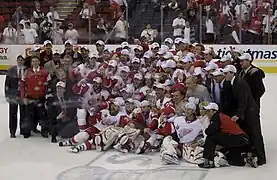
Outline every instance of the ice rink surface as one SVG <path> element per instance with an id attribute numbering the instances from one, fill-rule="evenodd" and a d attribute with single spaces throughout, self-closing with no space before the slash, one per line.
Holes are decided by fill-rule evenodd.
<path id="1" fill-rule="evenodd" d="M 267 164 L 256 169 L 245 167 L 231 167 L 206 170 L 197 168 L 196 165 L 188 164 L 182 161 L 181 165 L 177 166 L 165 166 L 161 165 L 158 154 L 139 155 L 119 153 L 111 150 L 107 152 L 100 153 L 95 151 L 83 152 L 79 154 L 72 154 L 67 152 L 65 148 L 59 148 L 57 144 L 51 144 L 49 139 L 43 139 L 39 136 L 33 136 L 28 139 L 24 139 L 18 135 L 16 139 L 10 139 L 8 129 L 8 105 L 4 100 L 4 94 L 1 89 L 0 104 L 1 104 L 0 137 L 0 179 L 3 180 L 94 180 L 179 180 L 213 180 L 217 179 L 224 180 L 260 180 L 275 179 L 277 176 L 277 158 L 275 154 L 277 151 L 277 137 L 276 139 L 277 125 L 276 115 L 277 109 L 277 85 L 276 83 L 277 75 L 268 74 L 265 80 L 266 92 L 262 99 L 262 104 L 261 119 L 267 155 Z M 0 88 L 3 89 L 5 76 L 0 76 Z"/>

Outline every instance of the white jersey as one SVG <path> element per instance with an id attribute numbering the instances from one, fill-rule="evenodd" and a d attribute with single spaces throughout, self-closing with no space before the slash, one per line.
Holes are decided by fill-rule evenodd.
<path id="1" fill-rule="evenodd" d="M 189 144 L 195 140 L 201 133 L 202 135 L 202 125 L 199 119 L 196 120 L 192 122 L 187 122 L 185 119 L 187 118 L 184 116 L 179 116 L 174 119 L 174 124 L 177 134 L 180 139 L 180 141 L 178 142 L 185 144 Z"/>
<path id="2" fill-rule="evenodd" d="M 84 64 L 84 63 L 79 65 L 75 70 L 74 72 L 77 74 L 79 73 L 80 74 L 82 79 L 86 78 L 89 73 L 93 71 L 97 71 L 99 67 L 99 63 L 97 62 L 94 67 L 94 68 L 91 69 L 91 68 Z"/>
<path id="3" fill-rule="evenodd" d="M 171 100 L 171 98 L 164 97 L 163 101 L 161 103 L 161 99 L 158 99 L 156 103 L 156 107 L 159 109 L 161 109 L 165 108 L 165 105 L 169 103 Z"/>

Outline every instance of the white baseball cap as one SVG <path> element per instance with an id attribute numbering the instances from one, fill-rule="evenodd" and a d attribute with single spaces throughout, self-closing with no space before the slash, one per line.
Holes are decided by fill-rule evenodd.
<path id="1" fill-rule="evenodd" d="M 155 83 L 154 86 L 154 88 L 161 89 L 163 89 L 164 91 L 165 87 L 164 84 L 159 83 Z"/>
<path id="2" fill-rule="evenodd" d="M 130 53 L 129 50 L 125 49 L 123 49 L 120 54 L 123 55 L 128 55 L 129 57 Z"/>
<path id="3" fill-rule="evenodd" d="M 162 63 L 163 68 L 176 68 L 177 65 L 175 61 L 173 60 L 167 60 L 163 65 Z"/>
<path id="4" fill-rule="evenodd" d="M 94 79 L 93 77 L 93 82 L 97 82 L 95 83 L 100 84 L 102 83 L 102 79 L 99 77 L 95 77 Z"/>
<path id="5" fill-rule="evenodd" d="M 134 76 L 134 79 L 142 80 L 143 78 L 142 74 L 138 73 L 137 72 Z"/>
<path id="6" fill-rule="evenodd" d="M 143 51 L 143 47 L 139 45 L 137 45 L 134 49 L 134 50 L 138 49 L 136 50 Z"/>
<path id="7" fill-rule="evenodd" d="M 121 44 L 121 48 L 129 47 L 129 43 L 127 42 L 122 42 Z"/>
<path id="8" fill-rule="evenodd" d="M 168 51 L 164 48 L 160 48 L 158 52 L 157 53 L 158 55 L 162 55 L 166 53 Z"/>
<path id="9" fill-rule="evenodd" d="M 191 44 L 190 40 L 186 39 L 182 39 L 179 43 L 187 44 Z"/>
<path id="10" fill-rule="evenodd" d="M 208 105 L 203 107 L 205 110 L 213 110 L 218 111 L 219 109 L 218 105 L 215 103 L 211 103 L 213 102 L 209 103 Z"/>
<path id="11" fill-rule="evenodd" d="M 183 39 L 179 37 L 175 39 L 174 42 L 175 44 L 179 44 L 182 40 Z"/>
<path id="12" fill-rule="evenodd" d="M 148 58 L 148 59 L 152 57 L 152 55 L 153 55 L 151 51 L 148 51 L 144 53 L 143 58 Z"/>
<path id="13" fill-rule="evenodd" d="M 66 40 L 68 41 L 65 41 L 64 45 L 68 45 L 67 44 L 73 45 L 73 42 L 70 40 Z"/>
<path id="14" fill-rule="evenodd" d="M 169 42 L 167 43 L 173 44 L 173 40 L 171 38 L 167 38 L 163 41 L 165 42 Z"/>
<path id="15" fill-rule="evenodd" d="M 146 79 L 152 79 L 152 74 L 148 72 L 147 72 L 144 77 Z"/>
<path id="16" fill-rule="evenodd" d="M 56 87 L 61 87 L 65 88 L 66 86 L 66 85 L 63 81 L 59 81 L 56 85 Z"/>
<path id="17" fill-rule="evenodd" d="M 173 54 L 170 52 L 166 52 L 163 56 L 164 59 L 168 59 L 173 58 Z"/>
<path id="18" fill-rule="evenodd" d="M 224 74 L 221 68 L 220 68 L 218 70 L 217 68 L 214 72 L 210 73 L 214 76 L 224 75 L 222 74 Z"/>
<path id="19" fill-rule="evenodd" d="M 129 73 L 130 72 L 130 68 L 127 66 L 121 66 L 120 69 L 121 73 L 123 71 Z"/>
<path id="20" fill-rule="evenodd" d="M 185 104 L 185 108 L 187 109 L 196 110 L 196 105 L 193 103 L 189 102 Z"/>
<path id="21" fill-rule="evenodd" d="M 104 46 L 105 44 L 102 40 L 98 40 L 96 43 L 96 45 L 99 45 Z"/>
<path id="22" fill-rule="evenodd" d="M 251 61 L 252 59 L 251 55 L 248 53 L 244 53 L 243 55 L 238 57 L 240 60 L 244 60 Z"/>
<path id="23" fill-rule="evenodd" d="M 135 62 L 140 64 L 141 63 L 140 59 L 135 57 L 135 58 L 132 59 L 131 63 L 135 63 Z"/>
<path id="24" fill-rule="evenodd" d="M 225 56 L 224 56 L 219 60 L 220 62 L 233 61 L 232 57 L 228 55 L 227 55 Z"/>
<path id="25" fill-rule="evenodd" d="M 88 46 L 83 45 L 83 47 L 82 45 L 80 49 L 84 49 L 88 51 L 89 50 Z"/>
<path id="26" fill-rule="evenodd" d="M 192 103 L 196 105 L 198 105 L 200 101 L 200 99 L 195 97 L 189 97 L 188 99 L 188 103 Z"/>
<path id="27" fill-rule="evenodd" d="M 98 54 L 96 53 L 92 53 L 88 56 L 91 58 L 99 58 Z"/>
<path id="28" fill-rule="evenodd" d="M 150 106 L 150 105 L 149 101 L 145 100 L 144 100 L 140 103 L 140 107 Z"/>
<path id="29" fill-rule="evenodd" d="M 191 62 L 193 61 L 191 57 L 192 56 L 187 56 L 189 55 L 185 56 L 182 58 L 182 62 L 186 63 Z"/>
<path id="30" fill-rule="evenodd" d="M 151 44 L 151 49 L 159 48 L 160 47 L 159 43 L 155 42 Z"/>
<path id="31" fill-rule="evenodd" d="M 54 49 L 53 52 L 54 56 L 56 54 L 61 54 L 61 51 L 58 49 Z"/>
<path id="32" fill-rule="evenodd" d="M 205 71 L 215 70 L 218 69 L 218 65 L 213 62 L 210 62 L 207 67 L 204 68 Z"/>
<path id="33" fill-rule="evenodd" d="M 117 61 L 115 60 L 110 60 L 108 65 L 114 67 L 118 66 L 117 65 Z"/>
<path id="34" fill-rule="evenodd" d="M 48 44 L 52 45 L 52 42 L 50 40 L 46 40 L 46 42 L 45 40 L 43 44 L 44 46 Z"/>
<path id="35" fill-rule="evenodd" d="M 237 73 L 237 70 L 235 66 L 231 65 L 226 65 L 228 66 L 225 66 L 223 70 L 222 69 L 223 73 L 231 72 L 234 73 Z"/>
<path id="36" fill-rule="evenodd" d="M 31 49 L 31 51 L 36 51 L 40 49 L 41 47 L 38 45 L 33 45 Z"/>
<path id="37" fill-rule="evenodd" d="M 209 48 L 207 49 L 206 49 L 202 52 L 205 54 L 211 54 L 212 52 L 213 51 Z"/>

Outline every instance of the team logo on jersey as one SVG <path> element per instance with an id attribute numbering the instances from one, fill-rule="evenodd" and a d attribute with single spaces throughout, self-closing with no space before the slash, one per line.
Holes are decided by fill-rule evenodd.
<path id="1" fill-rule="evenodd" d="M 193 131 L 193 129 L 184 129 L 186 128 L 179 130 L 179 134 L 182 138 L 183 137 L 187 135 Z"/>

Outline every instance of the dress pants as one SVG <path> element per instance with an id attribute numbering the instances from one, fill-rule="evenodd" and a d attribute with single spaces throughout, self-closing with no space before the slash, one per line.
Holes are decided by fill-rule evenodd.
<path id="1" fill-rule="evenodd" d="M 25 110 L 26 106 L 21 104 L 13 103 L 9 103 L 9 126 L 10 134 L 13 135 L 11 134 L 16 134 L 17 127 L 18 121 L 18 107 L 19 105 L 20 118 L 19 116 L 20 126 L 20 135 L 22 132 L 22 125 L 25 114 Z"/>
<path id="2" fill-rule="evenodd" d="M 219 145 L 226 147 L 231 155 L 228 157 L 232 157 L 232 159 L 227 159 L 229 163 L 229 161 L 238 162 L 233 164 L 239 164 L 243 163 L 243 158 L 241 155 L 242 153 L 247 151 L 249 147 L 249 140 L 247 136 L 248 135 L 243 134 L 239 135 L 234 135 L 220 132 L 220 133 L 215 134 L 207 137 L 205 141 L 204 148 L 203 157 L 206 159 L 213 161 L 214 159 L 215 154 L 216 146 Z"/>
<path id="3" fill-rule="evenodd" d="M 47 132 L 49 131 L 48 124 L 46 116 L 44 104 L 45 100 L 43 99 L 28 99 L 28 103 L 26 106 L 25 112 L 26 116 L 25 115 L 23 126 L 24 131 L 23 134 L 30 134 L 33 129 L 34 131 L 37 127 L 38 123 L 40 124 L 41 128 L 41 132 Z"/>

